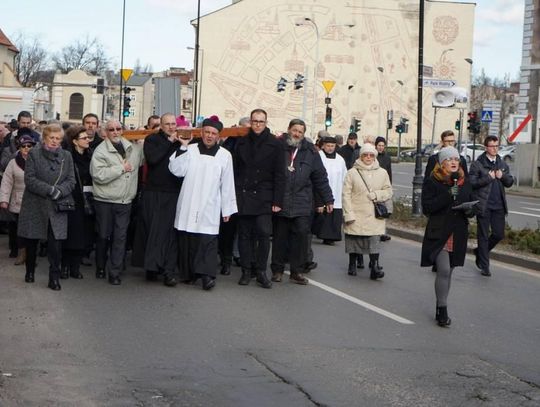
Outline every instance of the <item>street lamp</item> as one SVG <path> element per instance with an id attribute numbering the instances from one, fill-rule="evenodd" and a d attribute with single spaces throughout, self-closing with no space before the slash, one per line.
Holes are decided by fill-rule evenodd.
<path id="1" fill-rule="evenodd" d="M 448 52 L 454 51 L 454 49 L 453 48 L 449 48 L 447 49 L 446 49 L 442 51 L 440 56 L 439 61 L 442 61 L 445 54 Z"/>
<path id="2" fill-rule="evenodd" d="M 350 96 L 351 90 L 354 86 L 355 85 L 350 85 L 348 86 L 347 99 L 347 118 L 350 122 L 351 118 L 350 111 L 351 111 L 350 106 Z"/>
<path id="3" fill-rule="evenodd" d="M 200 53 L 200 63 L 197 67 L 200 72 L 195 73 L 195 76 L 193 82 L 192 97 L 192 123 L 196 123 L 197 117 L 193 117 L 198 112 L 199 115 L 201 111 L 202 89 L 202 83 L 200 80 L 203 76 L 204 49 L 199 47 L 198 50 Z M 196 51 L 194 47 L 187 47 L 188 50 Z M 194 105 L 197 103 L 197 106 Z"/>
<path id="4" fill-rule="evenodd" d="M 312 19 L 308 17 L 304 17 L 302 21 L 294 24 L 297 26 L 301 26 L 307 23 L 311 23 L 315 29 L 316 37 L 316 51 L 314 71 L 313 84 L 312 118 L 311 125 L 311 135 L 313 140 L 315 140 L 315 126 L 316 104 L 317 78 L 319 58 L 319 47 L 320 37 L 318 27 L 316 23 Z"/>
<path id="5" fill-rule="evenodd" d="M 378 116 L 378 129 L 377 136 L 381 136 L 381 128 L 382 108 L 382 86 L 378 86 L 379 101 Z M 377 69 L 382 75 L 384 72 L 384 68 L 378 65 Z"/>

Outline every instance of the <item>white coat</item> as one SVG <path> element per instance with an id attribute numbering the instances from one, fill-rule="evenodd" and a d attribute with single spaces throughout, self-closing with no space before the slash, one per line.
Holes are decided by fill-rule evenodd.
<path id="1" fill-rule="evenodd" d="M 232 158 L 230 153 L 220 146 L 215 156 L 200 153 L 198 144 L 190 144 L 184 154 L 176 156 L 176 152 L 169 157 L 169 169 L 175 176 L 184 178 L 177 204 L 174 226 L 177 230 L 201 234 L 218 235 L 221 216 L 226 217 L 236 213 L 237 209 Z"/>
<path id="2" fill-rule="evenodd" d="M 347 169 L 345 161 L 337 152 L 334 159 L 327 158 L 323 151 L 319 151 L 320 156 L 327 173 L 329 183 L 334 199 L 334 208 L 338 209 L 342 209 L 342 196 L 343 184 L 347 173 Z"/>

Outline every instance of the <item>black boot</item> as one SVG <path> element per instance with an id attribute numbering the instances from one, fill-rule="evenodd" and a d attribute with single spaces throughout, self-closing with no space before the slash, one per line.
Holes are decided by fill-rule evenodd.
<path id="1" fill-rule="evenodd" d="M 379 279 L 384 277 L 384 272 L 380 271 L 377 266 L 378 264 L 379 254 L 370 254 L 369 256 L 370 260 L 369 264 L 370 272 L 370 279 L 375 280 Z"/>
<path id="2" fill-rule="evenodd" d="M 377 270 L 381 271 L 382 269 L 383 271 L 383 267 L 381 265 L 380 267 L 379 260 L 378 258 L 376 261 L 376 264 Z"/>
<path id="3" fill-rule="evenodd" d="M 356 263 L 357 261 L 357 254 L 353 253 L 349 253 L 349 260 L 348 271 L 348 275 L 355 276 L 357 275 L 356 269 L 357 265 Z"/>
<path id="4" fill-rule="evenodd" d="M 363 255 L 361 254 L 356 254 L 357 258 L 357 268 L 362 269 L 364 269 L 364 262 Z"/>
<path id="5" fill-rule="evenodd" d="M 74 263 L 70 265 L 69 271 L 69 275 L 71 278 L 78 279 L 83 279 L 83 276 L 81 272 L 80 271 L 80 263 L 77 258 L 77 261 L 73 262 Z"/>
<path id="6" fill-rule="evenodd" d="M 258 270 L 257 273 L 256 282 L 263 288 L 264 288 L 268 289 L 272 287 L 272 283 L 271 282 L 268 278 L 265 270 Z"/>
<path id="7" fill-rule="evenodd" d="M 34 283 L 35 279 L 33 270 L 32 272 L 26 272 L 25 277 L 25 282 L 28 283 Z"/>
<path id="8" fill-rule="evenodd" d="M 443 307 L 437 307 L 436 310 L 436 314 L 435 318 L 439 326 L 444 327 L 450 326 L 451 322 L 451 320 L 448 316 L 447 307 L 445 306 Z"/>
<path id="9" fill-rule="evenodd" d="M 251 279 L 251 270 L 242 268 L 242 275 L 238 283 L 240 285 L 248 285 Z"/>

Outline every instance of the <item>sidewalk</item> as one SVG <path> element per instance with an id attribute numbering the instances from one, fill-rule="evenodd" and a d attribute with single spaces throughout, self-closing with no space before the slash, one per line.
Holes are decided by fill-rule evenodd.
<path id="1" fill-rule="evenodd" d="M 519 186 L 519 187 L 514 185 L 510 188 L 506 190 L 507 193 L 513 195 L 525 196 L 530 197 L 539 198 L 540 200 L 540 188 L 535 188 L 527 186 Z"/>

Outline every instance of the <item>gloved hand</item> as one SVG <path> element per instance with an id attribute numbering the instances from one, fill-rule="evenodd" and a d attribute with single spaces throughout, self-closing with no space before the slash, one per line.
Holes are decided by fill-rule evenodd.
<path id="1" fill-rule="evenodd" d="M 450 189 L 450 194 L 454 197 L 456 197 L 457 196 L 459 192 L 459 188 L 458 185 L 453 185 Z"/>
<path id="2" fill-rule="evenodd" d="M 61 196 L 62 195 L 61 191 L 57 188 L 55 187 L 51 187 L 51 192 L 50 190 L 49 195 L 53 201 L 54 201 L 58 200 Z"/>
<path id="3" fill-rule="evenodd" d="M 369 200 L 370 199 L 372 201 L 376 200 L 376 193 L 374 192 L 369 192 L 367 196 Z"/>

